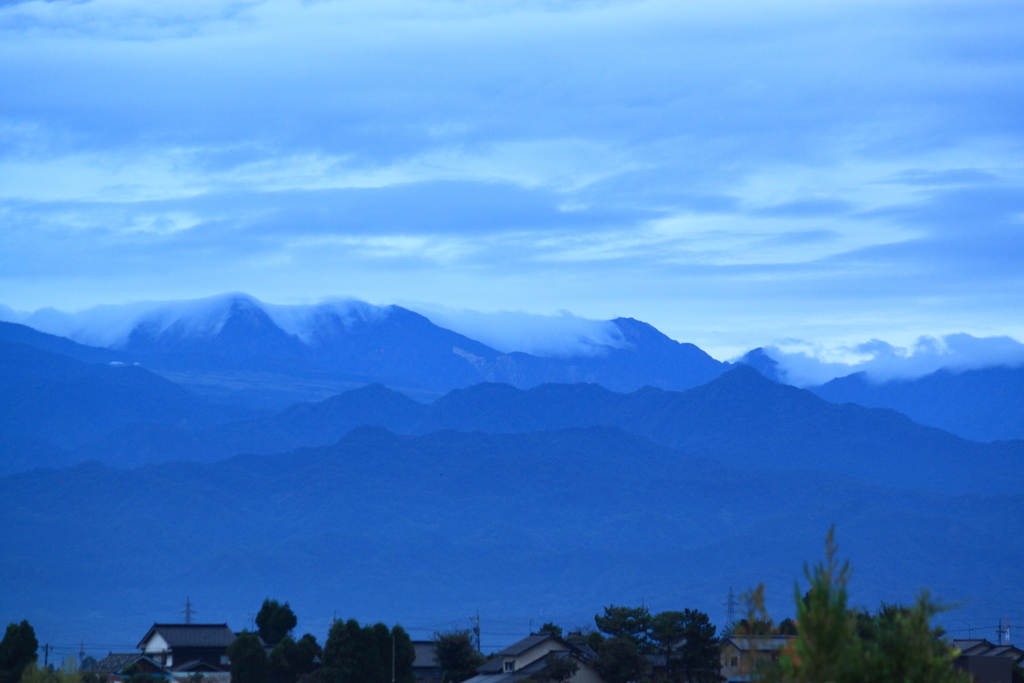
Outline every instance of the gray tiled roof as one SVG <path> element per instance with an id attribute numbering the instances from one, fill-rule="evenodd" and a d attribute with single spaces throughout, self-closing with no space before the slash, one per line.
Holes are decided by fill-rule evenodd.
<path id="1" fill-rule="evenodd" d="M 86 668 L 86 672 L 97 673 L 115 673 L 119 672 L 131 664 L 145 657 L 142 653 L 138 652 L 132 653 L 111 653 L 91 666 Z"/>
<path id="2" fill-rule="evenodd" d="M 515 656 L 520 654 L 540 643 L 551 638 L 556 638 L 551 634 L 546 633 L 542 634 L 533 634 L 496 653 L 497 656 Z"/>
<path id="3" fill-rule="evenodd" d="M 742 651 L 748 651 L 752 650 L 765 652 L 779 650 L 784 647 L 787 643 L 795 638 L 795 636 L 789 636 L 774 635 L 770 636 L 735 636 L 727 638 L 725 642 L 731 643 L 738 649 Z"/>
<path id="4" fill-rule="evenodd" d="M 143 648 L 145 643 L 151 638 L 154 633 L 158 633 L 168 644 L 171 648 L 180 647 L 225 648 L 234 641 L 236 634 L 225 624 L 155 624 L 140 642 L 139 647 Z"/>

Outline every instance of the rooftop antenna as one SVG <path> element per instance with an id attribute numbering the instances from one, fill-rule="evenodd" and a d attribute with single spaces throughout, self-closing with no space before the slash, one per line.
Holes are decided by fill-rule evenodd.
<path id="1" fill-rule="evenodd" d="M 735 624 L 735 610 L 739 605 L 732 587 L 730 587 L 727 597 L 727 601 L 722 605 L 727 607 L 727 626 L 730 627 Z"/>
<path id="2" fill-rule="evenodd" d="M 185 624 L 191 624 L 193 616 L 196 612 L 196 611 L 190 601 L 190 597 L 186 597 L 185 609 L 179 612 L 184 615 L 185 620 Z"/>

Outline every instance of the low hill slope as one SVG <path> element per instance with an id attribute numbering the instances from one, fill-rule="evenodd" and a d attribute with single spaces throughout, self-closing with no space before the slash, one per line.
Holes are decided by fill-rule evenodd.
<path id="1" fill-rule="evenodd" d="M 278 455 L 242 456 L 216 463 L 173 463 L 120 471 L 93 463 L 62 470 L 40 470 L 0 479 L 0 582 L 6 588 L 0 616 L 28 618 L 39 631 L 60 642 L 130 642 L 154 621 L 176 613 L 187 594 L 207 618 L 240 626 L 267 595 L 289 600 L 306 629 L 323 636 L 333 614 L 425 627 L 479 611 L 487 619 L 533 618 L 585 625 L 603 605 L 647 603 L 657 609 L 702 608 L 721 626 L 721 601 L 731 585 L 740 590 L 765 580 L 774 614 L 791 615 L 792 588 L 803 561 L 820 557 L 822 539 L 830 524 L 838 523 L 840 542 L 857 569 L 853 599 L 859 604 L 909 600 L 920 586 L 930 586 L 939 597 L 954 601 L 973 595 L 979 613 L 1024 598 L 1016 569 L 1024 559 L 1024 497 L 951 496 L 880 487 L 829 474 L 748 471 L 684 454 L 617 429 L 601 427 L 526 434 L 439 433 L 402 437 L 378 428 L 357 428 L 335 445 Z"/>
<path id="2" fill-rule="evenodd" d="M 47 352 L 25 344 L 0 342 L 0 430 L 5 436 L 0 442 L 0 472 L 10 472 L 30 466 L 65 464 L 76 461 L 78 457 L 60 450 L 73 448 L 126 425 L 144 422 L 176 427 L 203 428 L 220 421 L 236 419 L 247 411 L 215 405 L 142 368 L 121 363 L 85 363 L 66 356 Z"/>

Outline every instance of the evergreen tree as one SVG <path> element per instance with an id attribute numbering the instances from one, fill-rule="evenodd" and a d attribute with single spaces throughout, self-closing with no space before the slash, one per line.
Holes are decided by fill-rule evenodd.
<path id="1" fill-rule="evenodd" d="M 640 652 L 636 644 L 628 638 L 616 636 L 608 639 L 601 646 L 596 664 L 603 680 L 607 683 L 627 683 L 638 680 L 645 672 L 647 663 L 645 657 Z"/>
<path id="2" fill-rule="evenodd" d="M 271 652 L 268 658 L 268 666 L 271 683 L 294 683 L 303 672 L 299 671 L 299 663 L 300 655 L 298 647 L 294 640 L 289 636 L 285 636 L 278 643 Z"/>
<path id="3" fill-rule="evenodd" d="M 322 649 L 312 634 L 306 633 L 296 644 L 296 650 L 297 654 L 296 667 L 300 676 L 313 672 L 316 666 L 316 658 L 322 657 Z"/>
<path id="4" fill-rule="evenodd" d="M 650 619 L 650 637 L 654 651 L 664 656 L 669 675 L 672 680 L 685 680 L 691 683 L 716 683 L 721 680 L 719 640 L 716 636 L 716 630 L 705 613 L 695 610 L 686 609 L 682 611 L 670 611 L 659 613 Z"/>
<path id="5" fill-rule="evenodd" d="M 474 647 L 470 631 L 466 630 L 459 630 L 435 634 L 435 655 L 438 663 L 443 673 L 443 683 L 460 683 L 476 674 L 476 669 L 485 661 L 483 656 Z"/>
<path id="6" fill-rule="evenodd" d="M 23 620 L 20 624 L 11 623 L 7 628 L 4 636 L 0 644 L 0 683 L 18 683 L 27 667 L 36 662 L 38 645 L 34 630 L 27 620 Z"/>
<path id="7" fill-rule="evenodd" d="M 541 634 L 550 634 L 559 637 L 563 637 L 563 630 L 561 627 L 550 622 L 545 622 L 536 633 Z"/>
<path id="8" fill-rule="evenodd" d="M 395 666 L 395 683 L 415 683 L 415 677 L 413 669 L 415 658 L 415 649 L 409 636 L 399 624 L 391 629 L 391 635 L 394 640 Z"/>
<path id="9" fill-rule="evenodd" d="M 779 663 L 762 666 L 757 675 L 763 682 L 784 680 L 790 683 L 818 683 L 825 680 L 840 683 L 879 683 L 893 681 L 920 683 L 968 683 L 969 677 L 954 666 L 954 649 L 942 639 L 943 631 L 931 627 L 931 620 L 942 608 L 934 603 L 926 591 L 922 592 L 913 606 L 883 605 L 874 615 L 847 606 L 847 585 L 852 572 L 848 562 L 839 564 L 833 526 L 826 539 L 824 560 L 811 568 L 805 565 L 805 575 L 811 586 L 804 597 L 796 590 L 797 636 L 783 653 Z"/>
<path id="10" fill-rule="evenodd" d="M 551 653 L 545 657 L 545 665 L 543 669 L 530 677 L 530 679 L 539 683 L 563 683 L 575 676 L 579 669 L 579 665 L 573 657 L 569 656 L 561 656 L 556 653 Z"/>
<path id="11" fill-rule="evenodd" d="M 604 608 L 604 615 L 595 615 L 595 622 L 598 629 L 612 638 L 624 639 L 630 641 L 641 651 L 647 646 L 651 615 L 646 607 L 637 607 L 633 608 L 611 605 Z"/>
<path id="12" fill-rule="evenodd" d="M 257 635 L 244 629 L 227 649 L 227 655 L 231 662 L 231 683 L 270 683 L 270 678 L 267 657 L 264 647 Z"/>
<path id="13" fill-rule="evenodd" d="M 259 636 L 263 639 L 266 644 L 273 647 L 279 643 L 282 638 L 290 633 L 297 623 L 297 618 L 287 602 L 282 605 L 277 601 L 266 598 L 256 617 L 256 624 Z"/>

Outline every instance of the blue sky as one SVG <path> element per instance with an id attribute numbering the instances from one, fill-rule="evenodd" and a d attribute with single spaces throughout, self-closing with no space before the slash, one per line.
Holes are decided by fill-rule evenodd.
<path id="1" fill-rule="evenodd" d="M 638 317 L 723 359 L 752 347 L 808 348 L 825 359 L 875 337 L 905 347 L 922 334 L 1024 335 L 1024 6 L 1019 2 L 574 2 L 546 1 L 131 2 L 0 2 L 0 303 L 21 311 L 47 306 L 68 310 L 140 300 L 183 299 L 241 290 L 273 303 L 312 302 L 329 296 L 471 311 L 571 312 L 586 318 Z"/>

